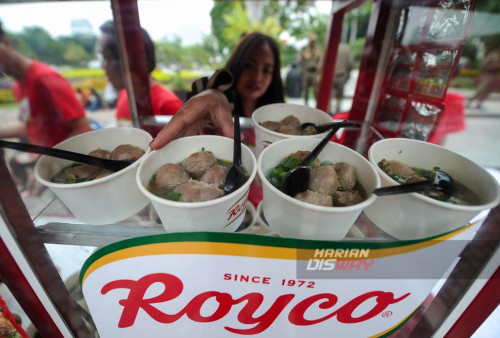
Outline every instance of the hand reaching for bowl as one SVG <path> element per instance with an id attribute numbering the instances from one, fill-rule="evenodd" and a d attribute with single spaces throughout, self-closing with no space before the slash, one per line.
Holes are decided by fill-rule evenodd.
<path id="1" fill-rule="evenodd" d="M 208 89 L 194 96 L 185 103 L 178 112 L 159 133 L 150 144 L 150 148 L 154 150 L 161 148 L 173 140 L 184 136 L 197 135 L 205 127 L 210 123 L 222 129 L 223 136 L 234 137 L 233 124 L 231 114 L 232 109 L 229 102 L 223 93 L 214 89 Z"/>

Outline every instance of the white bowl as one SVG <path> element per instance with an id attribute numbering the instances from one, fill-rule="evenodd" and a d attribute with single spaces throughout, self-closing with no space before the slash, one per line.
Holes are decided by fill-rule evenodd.
<path id="1" fill-rule="evenodd" d="M 264 149 L 258 161 L 258 171 L 263 183 L 263 209 L 266 220 L 271 228 L 281 236 L 295 238 L 321 240 L 339 240 L 343 239 L 363 209 L 372 203 L 376 198 L 371 192 L 381 184 L 374 167 L 360 154 L 349 148 L 334 142 L 329 142 L 318 157 L 322 162 L 327 160 L 333 163 L 344 162 L 354 166 L 357 179 L 367 194 L 366 199 L 362 202 L 351 206 L 341 207 L 329 207 L 314 205 L 300 201 L 285 194 L 271 184 L 266 177 L 269 170 L 279 164 L 285 157 L 299 150 L 311 150 L 320 142 L 313 138 L 302 139 L 291 138 L 276 142 Z"/>
<path id="2" fill-rule="evenodd" d="M 245 224 L 243 224 L 244 219 L 236 231 L 239 232 L 244 232 L 255 224 L 257 220 L 257 215 L 256 210 L 254 206 L 251 202 L 247 202 L 246 206 L 246 210 L 244 218 L 248 218 L 248 222 Z"/>
<path id="3" fill-rule="evenodd" d="M 181 202 L 168 200 L 155 195 L 147 189 L 148 182 L 160 167 L 167 163 L 180 163 L 188 156 L 203 149 L 213 152 L 216 158 L 232 161 L 233 155 L 233 139 L 225 137 L 208 135 L 179 138 L 171 142 L 161 149 L 152 152 L 146 156 L 138 169 L 137 176 L 137 184 L 144 195 L 150 200 L 167 232 L 215 231 L 226 232 L 234 232 L 242 222 L 244 217 L 250 185 L 256 174 L 256 160 L 250 149 L 242 144 L 242 165 L 249 174 L 249 178 L 244 185 L 231 194 L 212 200 L 201 202 Z"/>
<path id="4" fill-rule="evenodd" d="M 42 184 L 50 188 L 74 215 L 81 222 L 92 224 L 106 224 L 120 221 L 133 215 L 145 207 L 149 202 L 140 191 L 135 181 L 136 172 L 145 155 L 125 169 L 102 178 L 80 183 L 66 184 L 51 182 L 52 177 L 58 173 L 61 169 L 71 164 L 71 161 L 43 155 L 40 157 L 35 166 L 35 177 Z M 149 153 L 149 143 L 153 138 L 148 132 L 137 128 L 104 128 L 77 135 L 57 144 L 54 148 L 62 149 L 86 154 L 95 149 L 99 148 L 111 151 L 116 147 L 123 144 L 131 144 L 139 147 Z"/>
<path id="5" fill-rule="evenodd" d="M 439 235 L 462 227 L 483 210 L 492 208 L 499 204 L 500 196 L 498 183 L 485 169 L 468 159 L 454 152 L 437 145 L 417 140 L 401 138 L 391 138 L 375 142 L 370 148 L 368 154 L 369 159 L 375 167 L 380 177 L 382 186 L 390 186 L 399 184 L 377 166 L 382 159 L 399 161 L 409 166 L 425 169 L 430 169 L 437 167 L 451 175 L 458 182 L 471 189 L 483 199 L 481 205 L 457 205 L 433 199 L 418 193 L 413 193 L 383 196 L 379 196 L 372 205 L 365 209 L 366 216 L 381 229 L 397 239 L 406 240 L 416 239 Z"/>
<path id="6" fill-rule="evenodd" d="M 276 103 L 263 106 L 254 111 L 252 115 L 252 120 L 255 128 L 256 148 L 256 156 L 259 157 L 262 150 L 271 144 L 277 141 L 290 138 L 323 138 L 328 132 L 312 135 L 292 135 L 276 132 L 264 127 L 260 123 L 268 121 L 280 121 L 284 118 L 290 115 L 297 117 L 301 123 L 309 122 L 318 124 L 329 123 L 334 121 L 326 112 L 310 107 L 296 104 Z"/>

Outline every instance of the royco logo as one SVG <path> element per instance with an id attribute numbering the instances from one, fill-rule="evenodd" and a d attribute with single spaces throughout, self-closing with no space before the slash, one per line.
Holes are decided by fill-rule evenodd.
<path id="1" fill-rule="evenodd" d="M 232 223 L 241 215 L 245 212 L 246 208 L 246 204 L 248 195 L 248 190 L 237 202 L 228 209 L 227 214 L 227 222 L 225 227 L 229 226 Z"/>
<path id="2" fill-rule="evenodd" d="M 369 337 L 390 335 L 401 327 L 427 297 L 434 286 L 464 247 L 467 241 L 458 241 L 459 246 L 447 247 L 447 240 L 424 240 L 400 242 L 389 241 L 370 244 L 366 242 L 324 242 L 228 233 L 191 232 L 187 233 L 173 233 L 129 239 L 101 248 L 88 258 L 81 270 L 80 280 L 87 305 L 101 337 L 137 337 L 145 334 L 154 337 L 232 337 L 236 334 L 262 337 L 303 336 L 329 337 L 333 335 L 341 337 Z M 426 265 L 419 266 L 419 275 L 415 278 L 402 278 L 390 277 L 392 270 L 415 271 L 411 264 L 416 261 L 427 261 Z M 361 271 L 338 271 L 340 262 L 361 262 Z M 329 245 L 334 248 L 324 248 L 317 243 Z M 320 271 L 332 266 L 333 271 Z M 306 267 L 317 270 L 307 272 Z"/>
<path id="3" fill-rule="evenodd" d="M 115 289 L 127 289 L 128 297 L 117 302 L 123 307 L 118 325 L 119 328 L 126 328 L 135 324 L 139 311 L 144 311 L 150 318 L 159 323 L 168 324 L 174 323 L 184 316 L 195 322 L 205 323 L 217 321 L 227 316 L 234 307 L 238 309 L 233 318 L 239 325 L 224 326 L 224 329 L 235 334 L 253 335 L 261 333 L 269 328 L 274 322 L 278 316 L 284 316 L 291 324 L 299 326 L 308 326 L 335 319 L 341 323 L 352 324 L 364 322 L 380 314 L 391 305 L 399 302 L 408 297 L 410 292 L 396 297 L 392 292 L 376 290 L 360 294 L 344 303 L 340 304 L 338 296 L 332 293 L 317 293 L 305 298 L 296 297 L 292 292 L 273 297 L 271 305 L 267 307 L 263 306 L 265 295 L 259 292 L 250 292 L 237 297 L 227 292 L 213 291 L 204 291 L 194 295 L 184 304 L 175 306 L 175 310 L 168 312 L 160 310 L 167 307 L 169 302 L 174 303 L 181 294 L 184 288 L 182 280 L 173 274 L 163 273 L 157 273 L 143 276 L 137 280 L 124 279 L 111 281 L 104 285 L 100 291 L 104 296 Z M 163 292 L 152 297 L 146 295 L 154 283 L 160 283 L 163 287 Z M 322 315 L 312 318 L 305 314 L 311 309 L 321 303 Z M 215 309 L 207 313 L 202 310 L 209 302 L 215 303 Z M 363 315 L 357 314 L 362 308 Z"/>
<path id="4" fill-rule="evenodd" d="M 313 258 L 309 259 L 305 270 L 311 271 L 320 270 L 324 271 L 333 270 L 362 270 L 360 269 L 368 270 L 369 268 L 375 261 L 374 259 L 368 259 L 370 249 L 360 249 L 355 248 L 351 249 L 315 249 Z"/>

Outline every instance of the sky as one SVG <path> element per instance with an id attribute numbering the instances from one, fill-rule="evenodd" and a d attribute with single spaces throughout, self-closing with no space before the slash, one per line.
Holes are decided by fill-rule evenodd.
<path id="1" fill-rule="evenodd" d="M 112 20 L 111 1 L 57 1 L 55 2 L 29 2 L 4 4 L 0 4 L 0 19 L 3 23 L 4 29 L 10 32 L 21 32 L 25 27 L 41 26 L 54 37 L 71 35 L 71 21 L 84 18 L 89 21 L 94 34 L 99 35 L 99 26 L 107 20 Z M 204 35 L 210 34 L 211 28 L 211 20 L 209 14 L 213 4 L 212 0 L 140 0 L 138 3 L 141 26 L 148 31 L 154 41 L 165 39 L 171 40 L 175 37 L 180 37 L 183 45 L 190 45 L 201 42 Z M 315 2 L 320 11 L 328 13 L 331 8 L 331 1 L 326 0 Z"/>
<path id="2" fill-rule="evenodd" d="M 3 23 L 4 29 L 10 32 L 20 32 L 24 27 L 35 26 L 41 26 L 54 37 L 71 34 L 71 20 L 86 18 L 90 22 L 93 32 L 98 35 L 99 27 L 104 21 L 112 19 L 111 3 L 107 1 L 59 1 L 55 2 L 45 2 L 6 4 L 0 5 L 0 19 Z M 200 42 L 203 35 L 210 33 L 211 22 L 209 13 L 214 2 L 205 0 L 168 0 L 164 1 L 154 0 L 142 0 L 138 2 L 141 26 L 146 29 L 155 41 L 165 38 L 171 39 L 175 36 L 180 37 L 184 45 L 188 45 Z"/>

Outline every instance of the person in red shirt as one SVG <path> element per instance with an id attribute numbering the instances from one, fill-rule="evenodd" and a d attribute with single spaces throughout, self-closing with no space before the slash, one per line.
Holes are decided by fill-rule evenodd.
<path id="1" fill-rule="evenodd" d="M 19 101 L 20 115 L 20 124 L 7 129 L 0 129 L 0 138 L 27 138 L 30 143 L 51 147 L 71 136 L 91 130 L 90 125 L 86 117 L 84 109 L 68 81 L 63 78 L 57 71 L 38 61 L 31 60 L 14 49 L 0 25 L 0 74 L 11 75 L 18 83 L 16 90 L 16 96 Z"/>
<path id="2" fill-rule="evenodd" d="M 103 56 L 102 67 L 105 71 L 109 81 L 119 92 L 116 104 L 116 116 L 118 125 L 124 126 L 131 125 L 131 116 L 127 94 L 122 73 L 122 66 L 119 55 L 117 38 L 114 23 L 111 21 L 107 21 L 100 26 L 101 34 L 98 43 L 98 51 Z M 182 100 L 173 93 L 154 80 L 151 74 L 156 66 L 156 58 L 154 45 L 148 33 L 142 29 L 147 67 L 149 74 L 151 101 L 154 115 L 172 115 L 176 114 L 183 104 Z"/>

